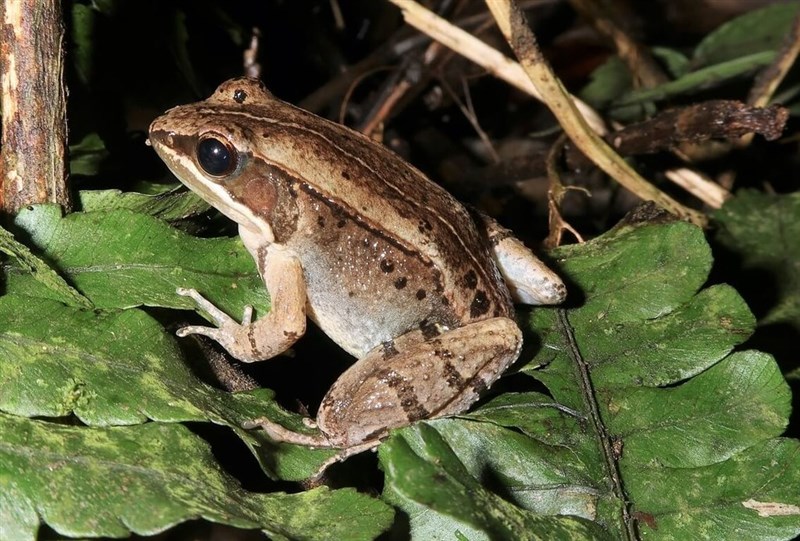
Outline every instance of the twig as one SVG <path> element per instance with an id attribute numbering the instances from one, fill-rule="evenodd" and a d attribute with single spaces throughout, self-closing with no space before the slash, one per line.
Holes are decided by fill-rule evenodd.
<path id="1" fill-rule="evenodd" d="M 493 163 L 499 163 L 501 160 L 491 140 L 481 126 L 473 106 L 469 89 L 465 81 L 462 81 L 466 103 L 463 103 L 455 92 L 446 81 L 442 80 L 441 83 L 444 90 L 448 93 L 477 134 L 485 146 L 487 153 L 491 155 Z"/>
<path id="2" fill-rule="evenodd" d="M 545 60 L 527 23 L 522 12 L 508 0 L 487 0 L 487 4 L 492 12 L 503 34 L 508 41 L 526 72 L 545 98 L 545 102 L 575 145 L 589 157 L 595 164 L 629 190 L 644 200 L 653 201 L 677 216 L 702 226 L 707 225 L 707 217 L 703 214 L 682 205 L 644 179 L 613 151 L 597 134 L 592 131 Z"/>
<path id="3" fill-rule="evenodd" d="M 711 208 L 718 209 L 731 197 L 731 193 L 723 187 L 696 170 L 684 167 L 665 171 L 665 176 L 671 181 L 684 189 L 702 201 Z"/>
<path id="4" fill-rule="evenodd" d="M 547 174 L 549 182 L 548 197 L 548 210 L 549 232 L 548 236 L 543 243 L 545 248 L 550 249 L 559 246 L 565 230 L 573 234 L 580 244 L 585 240 L 561 215 L 560 206 L 567 191 L 573 189 L 583 191 L 588 196 L 592 195 L 585 189 L 572 186 L 566 188 L 561 181 L 560 173 L 556 164 L 559 156 L 563 151 L 567 138 L 566 134 L 562 133 L 552 146 L 547 156 L 546 163 Z"/>
<path id="5" fill-rule="evenodd" d="M 538 89 L 527 76 L 519 64 L 465 31 L 433 13 L 412 0 L 388 0 L 401 9 L 407 23 L 482 67 L 492 74 L 524 92 L 540 100 L 542 99 Z M 590 107 L 576 98 L 572 97 L 581 113 L 596 132 L 604 134 L 607 130 L 601 117 Z"/>
<path id="6" fill-rule="evenodd" d="M 251 40 L 249 46 L 243 53 L 243 62 L 244 72 L 246 76 L 256 78 L 261 78 L 262 69 L 261 65 L 258 61 L 261 33 L 259 28 L 253 27 L 251 33 Z"/>

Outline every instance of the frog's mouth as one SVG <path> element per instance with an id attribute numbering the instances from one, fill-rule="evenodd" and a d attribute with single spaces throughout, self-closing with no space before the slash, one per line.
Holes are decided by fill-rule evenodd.
<path id="1" fill-rule="evenodd" d="M 253 211 L 234 197 L 224 184 L 209 178 L 198 166 L 193 156 L 197 137 L 189 135 L 183 135 L 171 130 L 159 129 L 155 126 L 158 119 L 151 126 L 147 143 L 152 147 L 179 181 L 223 214 L 238 224 L 252 235 L 257 236 L 267 242 L 273 242 L 274 236 L 271 227 L 262 219 L 256 216 Z"/>

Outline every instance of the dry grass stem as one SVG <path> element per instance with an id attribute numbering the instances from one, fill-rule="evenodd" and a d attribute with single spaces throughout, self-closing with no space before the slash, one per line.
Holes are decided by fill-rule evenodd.
<path id="1" fill-rule="evenodd" d="M 501 53 L 467 32 L 435 14 L 412 0 L 388 0 L 402 10 L 406 22 L 410 25 L 485 69 L 490 73 L 526 93 L 541 101 L 542 97 L 536 87 L 527 76 L 519 63 Z M 604 135 L 607 131 L 604 121 L 591 107 L 572 96 L 571 98 L 594 131 Z"/>
<path id="2" fill-rule="evenodd" d="M 593 131 L 589 127 L 581 114 L 576 108 L 560 81 L 551 70 L 537 46 L 535 37 L 531 31 L 521 11 L 513 4 L 507 0 L 487 0 L 487 4 L 492 12 L 503 34 L 507 39 L 529 77 L 545 99 L 546 103 L 576 146 L 599 167 L 626 188 L 644 200 L 652 201 L 679 217 L 701 226 L 707 225 L 707 218 L 704 214 L 684 206 L 645 180 Z"/>

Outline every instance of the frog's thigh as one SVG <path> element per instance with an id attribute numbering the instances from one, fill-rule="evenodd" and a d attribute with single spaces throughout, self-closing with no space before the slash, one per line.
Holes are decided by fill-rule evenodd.
<path id="1" fill-rule="evenodd" d="M 426 340 L 419 331 L 414 331 L 375 348 L 358 361 L 337 380 L 324 398 L 317 417 L 318 425 L 334 446 L 347 447 L 383 437 L 388 429 L 407 425 L 417 420 L 456 414 L 465 410 L 478 398 L 480 393 L 494 382 L 518 356 L 522 341 L 521 332 L 513 320 L 506 318 L 492 318 L 451 330 Z"/>

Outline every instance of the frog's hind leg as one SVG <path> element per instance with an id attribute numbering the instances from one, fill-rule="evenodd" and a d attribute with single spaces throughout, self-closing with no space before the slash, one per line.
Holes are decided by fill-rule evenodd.
<path id="1" fill-rule="evenodd" d="M 336 381 L 323 400 L 317 418 L 319 427 L 333 445 L 345 448 L 379 440 L 386 435 L 389 429 L 404 426 L 418 420 L 452 415 L 465 411 L 518 357 L 522 341 L 521 332 L 513 320 L 500 317 L 476 322 L 426 338 L 421 331 L 413 331 L 373 349 L 355 364 Z"/>

